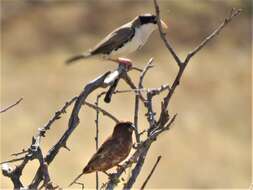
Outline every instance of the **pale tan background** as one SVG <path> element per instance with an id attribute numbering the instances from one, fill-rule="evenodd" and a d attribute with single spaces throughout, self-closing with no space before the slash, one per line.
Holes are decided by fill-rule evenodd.
<path id="1" fill-rule="evenodd" d="M 157 155 L 162 155 L 162 160 L 146 188 L 247 188 L 251 181 L 251 37 L 251 5 L 249 0 L 226 0 L 220 1 L 182 0 L 160 1 L 162 15 L 169 27 L 168 38 L 182 58 L 222 21 L 232 7 L 243 8 L 243 13 L 224 29 L 221 34 L 193 58 L 186 70 L 180 86 L 173 97 L 170 112 L 179 114 L 172 130 L 162 135 L 152 147 L 148 156 L 142 172 L 135 185 L 136 188 L 140 187 L 156 159 Z M 91 47 L 108 33 L 141 13 L 154 12 L 152 1 L 123 1 L 118 0 L 110 1 L 34 1 L 2 0 L 2 25 L 1 100 L 1 107 L 9 105 L 21 97 L 25 98 L 22 103 L 8 112 L 1 115 L 1 161 L 9 159 L 11 153 L 17 152 L 30 145 L 32 136 L 36 133 L 37 128 L 43 126 L 54 113 L 58 109 L 68 100 L 79 93 L 87 82 L 104 72 L 115 68 L 115 64 L 92 59 L 67 67 L 63 62 L 70 56 Z M 53 182 L 64 187 L 78 174 L 94 152 L 94 126 L 95 112 L 86 107 L 80 113 L 81 123 L 68 141 L 71 152 L 62 149 L 49 169 Z M 155 58 L 155 67 L 147 76 L 145 83 L 146 87 L 155 87 L 168 82 L 172 82 L 177 70 L 177 66 L 159 38 L 159 33 L 155 32 L 142 50 L 130 56 L 139 67 L 143 67 L 151 56 Z M 122 120 L 133 120 L 133 94 L 114 96 L 111 104 L 101 104 L 102 107 L 110 111 Z M 55 123 L 42 143 L 44 154 L 54 144 L 67 126 L 68 113 L 63 118 Z M 114 123 L 109 119 L 101 116 L 100 125 L 100 142 L 106 138 L 112 131 Z M 38 163 L 35 162 L 25 169 L 23 179 L 26 183 L 30 182 L 36 167 Z M 95 188 L 95 174 L 86 175 L 82 180 L 88 188 Z M 1 175 L 1 188 L 11 188 L 11 182 Z M 143 107 L 140 118 L 142 129 L 147 126 Z M 94 102 L 97 91 L 93 96 L 89 97 L 89 101 Z M 129 88 L 122 82 L 119 88 L 124 89 Z M 137 81 L 137 73 L 132 72 L 131 76 Z M 160 107 L 158 98 L 155 107 L 158 111 Z M 100 173 L 101 181 L 105 181 L 105 175 Z"/>

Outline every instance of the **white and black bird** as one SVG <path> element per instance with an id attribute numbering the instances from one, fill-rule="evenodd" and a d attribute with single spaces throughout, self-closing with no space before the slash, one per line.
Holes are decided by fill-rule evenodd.
<path id="1" fill-rule="evenodd" d="M 114 61 L 120 63 L 130 64 L 131 66 L 131 62 L 129 59 L 121 58 L 118 56 L 127 55 L 141 48 L 147 41 L 153 31 L 157 29 L 157 16 L 150 14 L 145 14 L 136 17 L 131 21 L 114 30 L 114 31 L 109 34 L 99 43 L 93 48 L 88 50 L 88 51 L 72 57 L 65 62 L 68 64 L 78 60 L 87 58 L 95 56 L 99 56 L 108 60 Z M 167 25 L 161 20 L 162 27 L 167 30 Z"/>

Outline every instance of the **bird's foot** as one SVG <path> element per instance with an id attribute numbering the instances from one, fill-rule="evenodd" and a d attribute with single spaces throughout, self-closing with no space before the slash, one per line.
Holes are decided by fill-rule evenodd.
<path id="1" fill-rule="evenodd" d="M 126 66 L 128 68 L 126 69 L 131 69 L 133 64 L 132 65 L 132 61 L 129 59 L 120 57 L 116 59 L 109 58 L 108 60 L 115 62 L 119 64 L 122 64 Z"/>
<path id="2" fill-rule="evenodd" d="M 129 68 L 133 67 L 132 66 L 132 61 L 130 59 L 118 57 L 120 58 L 117 59 L 119 64 L 124 64 Z"/>

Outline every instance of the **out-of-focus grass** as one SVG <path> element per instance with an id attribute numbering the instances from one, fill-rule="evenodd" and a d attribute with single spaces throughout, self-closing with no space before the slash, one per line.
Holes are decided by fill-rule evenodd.
<path id="1" fill-rule="evenodd" d="M 216 27 L 229 12 L 232 7 L 244 8 L 243 14 L 226 27 L 223 32 L 198 54 L 193 58 L 184 75 L 180 86 L 177 90 L 171 102 L 170 112 L 179 114 L 177 119 L 171 131 L 161 136 L 151 149 L 142 173 L 138 179 L 135 187 L 139 188 L 151 168 L 151 164 L 155 162 L 157 155 L 162 155 L 162 159 L 147 188 L 247 188 L 251 179 L 251 52 L 251 12 L 250 1 L 206 1 L 194 0 L 176 1 L 160 1 L 163 19 L 169 24 L 168 38 L 182 57 Z M 80 92 L 86 83 L 105 71 L 115 68 L 115 64 L 94 59 L 81 62 L 69 67 L 63 64 L 64 60 L 75 53 L 82 51 L 91 47 L 114 28 L 126 22 L 140 13 L 153 12 L 152 1 L 99 1 L 99 3 L 90 1 L 53 1 L 49 3 L 32 3 L 13 1 L 2 1 L 2 52 L 3 58 L 1 64 L 1 106 L 9 105 L 20 97 L 24 98 L 23 102 L 13 109 L 1 115 L 1 161 L 10 158 L 10 154 L 19 151 L 30 144 L 32 135 L 36 133 L 37 128 L 43 126 L 54 113 L 66 101 Z M 81 123 L 71 137 L 68 144 L 72 152 L 62 150 L 49 168 L 52 180 L 56 183 L 64 187 L 78 174 L 94 152 L 95 143 L 94 138 L 95 133 L 94 126 L 95 112 L 86 107 L 80 113 Z M 155 58 L 155 66 L 146 77 L 145 82 L 146 87 L 155 87 L 172 81 L 177 71 L 177 67 L 160 40 L 158 32 L 154 32 L 150 40 L 142 50 L 130 56 L 139 67 L 143 67 L 151 56 Z M 123 120 L 133 120 L 133 94 L 115 95 L 110 105 L 101 102 L 101 106 L 110 111 Z M 44 154 L 53 145 L 67 126 L 69 112 L 62 119 L 56 122 L 42 143 Z M 113 122 L 101 115 L 100 126 L 100 143 L 112 132 Z M 30 181 L 38 163 L 32 163 L 24 172 L 23 179 L 26 183 Z M 87 187 L 95 188 L 94 174 L 89 174 L 82 179 Z M 1 188 L 12 188 L 9 180 L 1 175 Z M 145 109 L 141 109 L 140 124 L 141 128 L 146 128 Z M 88 100 L 94 103 L 96 95 L 100 92 L 95 92 Z M 154 105 L 156 110 L 160 110 L 159 97 Z M 139 73 L 131 72 L 133 79 L 137 81 Z M 127 89 L 126 85 L 122 83 L 118 88 Z M 101 181 L 106 177 L 100 173 Z"/>

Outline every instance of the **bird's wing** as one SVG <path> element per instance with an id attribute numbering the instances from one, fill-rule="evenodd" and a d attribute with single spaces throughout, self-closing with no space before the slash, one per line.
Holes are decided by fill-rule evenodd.
<path id="1" fill-rule="evenodd" d="M 134 28 L 133 28 L 129 26 L 124 26 L 122 27 L 117 29 L 108 35 L 97 45 L 89 52 L 92 54 L 107 54 L 111 53 L 111 51 L 115 50 L 123 46 L 127 41 L 131 40 L 134 35 L 135 31 Z"/>
<path id="2" fill-rule="evenodd" d="M 117 152 L 119 152 L 119 148 L 117 144 L 118 144 L 117 140 L 114 138 L 109 137 L 105 142 L 104 142 L 98 150 L 92 157 L 85 168 L 84 167 L 84 172 L 87 173 L 89 173 L 97 170 L 100 171 L 104 171 L 112 167 L 116 164 L 120 162 L 120 161 L 117 155 Z"/>
<path id="3" fill-rule="evenodd" d="M 93 160 L 102 159 L 105 157 L 108 157 L 108 155 L 115 151 L 116 146 L 115 145 L 119 142 L 116 142 L 116 139 L 112 138 L 108 138 L 100 147 L 97 151 L 93 156 L 89 162 L 89 163 L 95 161 Z"/>

